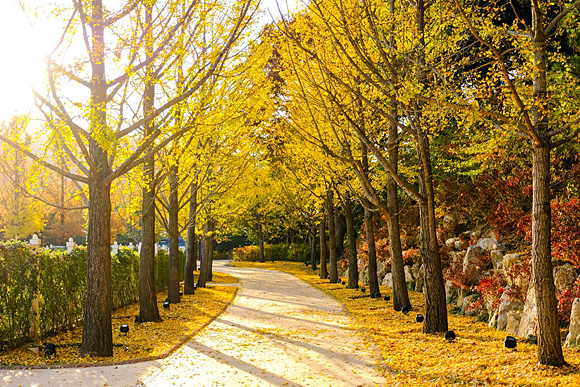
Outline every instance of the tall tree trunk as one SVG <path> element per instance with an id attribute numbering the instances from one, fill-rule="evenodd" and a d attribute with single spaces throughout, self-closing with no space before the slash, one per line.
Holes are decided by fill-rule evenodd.
<path id="1" fill-rule="evenodd" d="M 532 109 L 534 130 L 538 135 L 542 144 L 535 143 L 533 147 L 532 164 L 533 188 L 532 219 L 532 279 L 535 291 L 538 316 L 538 357 L 540 364 L 555 366 L 561 366 L 566 364 L 562 351 L 551 259 L 551 236 L 550 159 L 551 141 L 547 134 L 549 130 L 549 124 L 545 111 L 550 108 L 547 104 L 548 99 L 547 76 L 546 39 L 543 32 L 543 14 L 536 8 L 536 4 L 532 2 L 532 24 L 534 51 L 534 69 L 533 88 L 534 104 Z"/>
<path id="2" fill-rule="evenodd" d="M 213 219 L 211 220 L 210 221 L 210 231 L 208 247 L 208 257 L 209 261 L 208 263 L 209 269 L 206 277 L 208 282 L 213 281 L 213 261 L 215 246 L 215 233 L 216 223 Z"/>
<path id="3" fill-rule="evenodd" d="M 364 218 L 367 236 L 368 264 L 369 291 L 372 298 L 381 292 L 380 291 L 377 274 L 377 265 L 376 252 L 373 213 L 365 207 L 364 212 Z"/>
<path id="4" fill-rule="evenodd" d="M 411 305 L 406 284 L 400 234 L 398 194 L 397 184 L 390 173 L 387 177 L 387 183 L 386 187 L 387 195 L 387 207 L 389 215 L 387 219 L 389 235 L 389 241 L 391 256 L 391 266 L 393 282 L 393 306 L 394 310 L 399 311 L 404 307 L 411 309 Z M 388 162 L 396 173 L 398 169 L 398 135 L 397 123 L 391 122 L 389 126 L 388 147 Z M 398 117 L 397 108 L 397 101 L 395 99 L 391 101 L 391 117 Z"/>
<path id="5" fill-rule="evenodd" d="M 87 296 L 84 316 L 83 333 L 80 351 L 80 356 L 102 356 L 107 357 L 113 355 L 112 329 L 111 317 L 112 311 L 112 288 L 110 242 L 110 216 L 111 212 L 110 185 L 104 185 L 98 172 L 91 171 L 89 178 L 89 215 L 87 244 L 88 248 L 87 275 Z M 104 158 L 99 161 L 106 162 L 106 153 Z M 98 147 L 95 143 L 92 147 Z"/>
<path id="6" fill-rule="evenodd" d="M 425 321 L 423 327 L 425 333 L 445 332 L 448 328 L 447 311 L 443 278 L 436 232 L 435 207 L 430 153 L 428 135 L 422 128 L 422 115 L 421 111 L 423 104 L 419 101 L 415 101 L 416 111 L 414 115 L 416 134 L 416 143 L 420 166 L 419 186 L 421 195 L 425 198 L 427 202 L 420 202 L 421 246 L 423 262 L 425 269 Z M 416 49 L 416 77 L 418 83 L 428 86 L 425 71 L 425 42 L 424 38 L 425 22 L 425 7 L 424 0 L 416 0 L 416 29 L 418 36 L 418 43 Z"/>
<path id="7" fill-rule="evenodd" d="M 264 243 L 263 226 L 261 220 L 261 219 L 258 214 L 258 231 L 259 251 L 259 261 L 262 263 L 266 262 L 265 261 L 264 248 Z"/>
<path id="8" fill-rule="evenodd" d="M 197 187 L 196 183 L 191 185 L 190 199 L 189 222 L 187 230 L 186 253 L 186 259 L 184 271 L 184 294 L 194 294 L 195 289 L 194 276 L 194 272 L 197 268 L 197 253 L 196 238 L 197 238 L 195 230 L 196 225 L 197 205 Z"/>
<path id="9" fill-rule="evenodd" d="M 143 166 L 143 177 L 145 180 L 145 184 L 142 190 L 142 217 L 141 221 L 142 229 L 142 235 L 140 255 L 139 280 L 139 303 L 140 309 L 139 314 L 141 318 L 142 322 L 157 322 L 161 321 L 157 303 L 155 281 L 155 164 L 155 159 L 153 154 L 146 156 Z M 147 79 L 145 85 L 143 108 L 144 117 L 154 111 L 154 96 L 155 92 L 154 85 L 152 78 L 153 69 L 151 63 L 146 67 Z M 151 135 L 155 130 L 153 121 L 147 121 L 144 126 L 146 136 Z M 152 19 L 151 10 L 151 5 L 146 5 L 146 24 L 150 24 Z M 151 47 L 147 47 L 147 57 L 151 56 Z"/>
<path id="10" fill-rule="evenodd" d="M 344 204 L 346 222 L 348 245 L 348 283 L 347 288 L 353 289 L 357 287 L 359 277 L 357 260 L 356 231 L 354 227 L 354 220 L 352 204 L 352 200 L 348 191 L 345 196 L 345 206 Z"/>
<path id="11" fill-rule="evenodd" d="M 328 220 L 329 248 L 330 272 L 329 274 L 331 283 L 338 283 L 337 254 L 336 234 L 335 219 L 335 210 L 333 200 L 333 193 L 330 189 L 327 193 L 326 202 L 326 212 Z"/>
<path id="12" fill-rule="evenodd" d="M 200 273 L 198 278 L 197 287 L 205 287 L 209 277 L 209 272 L 211 269 L 211 258 L 209 254 L 210 248 L 210 233 L 211 227 L 210 220 L 207 220 L 203 227 L 203 234 L 201 243 L 202 247 L 202 257 L 200 269 Z"/>
<path id="13" fill-rule="evenodd" d="M 335 222 L 336 234 L 337 256 L 337 260 L 341 260 L 341 259 L 345 258 L 344 253 L 345 248 L 344 245 L 344 240 L 346 233 L 347 235 L 346 222 L 345 215 L 343 214 L 343 210 L 339 208 L 338 211 L 335 208 Z"/>
<path id="14" fill-rule="evenodd" d="M 317 270 L 317 266 L 316 262 L 317 258 L 316 253 L 316 248 L 317 230 L 315 226 L 316 225 L 311 225 L 310 230 L 310 234 L 311 244 L 310 253 L 311 267 L 313 271 Z"/>
<path id="15" fill-rule="evenodd" d="M 113 355 L 112 328 L 111 318 L 112 310 L 112 285 L 110 243 L 110 217 L 111 213 L 110 184 L 105 184 L 105 178 L 112 173 L 111 169 L 108 163 L 108 154 L 92 138 L 99 138 L 98 133 L 103 133 L 107 126 L 106 104 L 107 100 L 107 82 L 105 74 L 104 32 L 102 0 L 93 0 L 92 5 L 91 26 L 91 43 L 92 49 L 90 61 L 92 70 L 91 87 L 90 125 L 89 150 L 94 165 L 89 172 L 89 217 L 87 243 L 88 247 L 87 274 L 87 296 L 84 315 L 84 324 L 82 342 L 80 348 L 80 355 L 84 357 L 88 355 L 108 357 Z"/>
<path id="16" fill-rule="evenodd" d="M 180 303 L 179 266 L 179 207 L 178 188 L 179 184 L 178 167 L 177 165 L 171 165 L 169 173 L 169 178 L 170 190 L 168 211 L 169 215 L 169 220 L 168 224 L 169 232 L 169 266 L 168 289 L 168 297 L 171 303 Z"/>
<path id="17" fill-rule="evenodd" d="M 320 279 L 326 279 L 328 275 L 327 265 L 328 253 L 328 248 L 326 238 L 326 232 L 325 219 L 323 215 L 319 225 L 320 249 Z"/>

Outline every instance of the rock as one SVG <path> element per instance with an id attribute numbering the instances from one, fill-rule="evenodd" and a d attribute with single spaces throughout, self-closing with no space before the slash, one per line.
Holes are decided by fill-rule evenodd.
<path id="1" fill-rule="evenodd" d="M 485 250 L 478 246 L 473 246 L 473 245 L 468 248 L 463 261 L 463 273 L 468 283 L 466 285 L 476 282 L 478 277 L 479 263 L 481 257 L 485 255 Z"/>
<path id="2" fill-rule="evenodd" d="M 569 264 L 565 264 L 563 265 L 554 267 L 553 270 L 554 282 L 557 291 L 561 291 L 565 289 L 569 288 L 573 286 L 577 279 L 577 272 L 575 267 Z"/>
<path id="3" fill-rule="evenodd" d="M 486 251 L 490 251 L 496 249 L 497 243 L 497 241 L 494 236 L 489 238 L 483 238 L 478 241 L 476 245 L 477 246 L 481 247 L 482 249 Z"/>
<path id="4" fill-rule="evenodd" d="M 415 291 L 419 292 L 423 292 L 425 271 L 424 264 L 422 264 L 418 269 L 417 273 L 415 276 L 416 283 L 415 286 Z"/>
<path id="5" fill-rule="evenodd" d="M 390 271 L 390 265 L 388 265 L 389 267 L 387 268 L 387 265 L 383 262 L 377 262 L 377 274 L 378 282 L 381 283 L 386 274 Z"/>
<path id="6" fill-rule="evenodd" d="M 569 330 L 565 343 L 567 347 L 572 346 L 576 346 L 580 345 L 580 298 L 576 298 L 573 302 L 572 307 Z"/>
<path id="7" fill-rule="evenodd" d="M 522 311 L 524 308 L 524 303 L 520 301 L 508 300 L 506 292 L 504 292 L 501 298 L 500 304 L 498 309 L 497 322 L 497 330 L 506 330 L 508 318 L 508 313 L 512 311 Z"/>
<path id="8" fill-rule="evenodd" d="M 489 327 L 493 328 L 496 322 L 497 318 L 497 311 L 493 313 L 492 316 L 489 321 L 488 324 Z"/>
<path id="9" fill-rule="evenodd" d="M 367 285 L 369 284 L 368 265 L 364 265 L 361 271 L 360 272 L 360 279 L 363 284 Z"/>
<path id="10" fill-rule="evenodd" d="M 522 263 L 524 254 L 518 253 L 514 253 L 516 254 L 508 254 L 504 255 L 503 259 L 503 263 L 502 263 L 504 271 L 509 272 L 514 265 Z"/>
<path id="11" fill-rule="evenodd" d="M 414 281 L 415 279 L 412 272 L 412 267 L 408 265 L 406 265 L 405 267 L 404 265 L 405 280 L 407 283 L 410 282 Z"/>
<path id="12" fill-rule="evenodd" d="M 508 248 L 506 244 L 504 243 L 497 243 L 496 248 L 496 249 L 505 254 L 508 250 Z"/>
<path id="13" fill-rule="evenodd" d="M 515 336 L 519 334 L 518 333 L 520 323 L 522 316 L 522 311 L 516 310 L 512 310 L 507 314 L 507 318 L 506 333 L 509 335 Z"/>
<path id="14" fill-rule="evenodd" d="M 457 289 L 453 284 L 451 281 L 447 280 L 445 283 L 445 288 L 446 298 L 447 302 L 450 302 L 457 294 Z"/>
<path id="15" fill-rule="evenodd" d="M 457 250 L 461 250 L 463 245 L 460 238 L 454 237 L 455 238 L 450 238 L 445 241 L 445 244 L 448 248 Z"/>
<path id="16" fill-rule="evenodd" d="M 393 286 L 393 279 L 392 272 L 388 272 L 384 277 L 381 283 L 382 286 L 384 286 L 392 288 Z"/>
<path id="17" fill-rule="evenodd" d="M 453 216 L 449 215 L 445 215 L 440 223 L 442 228 L 449 233 L 454 234 L 457 226 L 457 222 Z"/>
<path id="18" fill-rule="evenodd" d="M 491 259 L 493 266 L 494 270 L 499 270 L 503 269 L 503 260 L 504 256 L 502 252 L 498 250 L 492 250 L 490 254 Z"/>
<path id="19" fill-rule="evenodd" d="M 466 289 L 458 289 L 458 293 L 457 304 L 459 306 L 463 306 L 464 299 L 466 298 L 468 294 L 468 290 Z"/>
<path id="20" fill-rule="evenodd" d="M 518 331 L 518 336 L 526 338 L 532 334 L 536 334 L 537 326 L 537 311 L 535 293 L 535 289 L 533 285 L 529 286 L 527 294 L 523 312 Z"/>

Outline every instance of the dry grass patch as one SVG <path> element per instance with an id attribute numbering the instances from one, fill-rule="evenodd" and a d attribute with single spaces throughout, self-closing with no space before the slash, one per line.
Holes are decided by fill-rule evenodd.
<path id="1" fill-rule="evenodd" d="M 413 309 L 407 316 L 393 310 L 391 301 L 386 302 L 382 299 L 373 299 L 359 291 L 320 279 L 317 274 L 302 264 L 293 262 L 259 263 L 237 262 L 236 266 L 280 270 L 294 275 L 338 299 L 356 319 L 358 329 L 365 329 L 378 348 L 388 385 L 411 385 L 434 386 L 459 385 L 501 385 L 526 386 L 531 385 L 580 386 L 580 349 L 564 348 L 564 355 L 570 365 L 562 368 L 540 366 L 537 362 L 537 346 L 525 343 L 519 338 L 516 351 L 504 348 L 503 341 L 507 334 L 488 327 L 486 323 L 475 321 L 473 317 L 449 314 L 449 327 L 457 333 L 457 339 L 451 343 L 446 342 L 442 335 L 431 335 L 422 333 L 422 324 L 415 322 L 416 313 L 424 314 L 424 297 L 423 293 L 409 292 Z M 381 287 L 381 294 L 392 296 L 391 289 Z"/>
<path id="2" fill-rule="evenodd" d="M 0 353 L 0 366 L 30 366 L 129 362 L 143 359 L 163 357 L 167 355 L 180 344 L 196 333 L 224 311 L 227 305 L 233 300 L 237 287 L 230 285 L 237 282 L 236 278 L 231 275 L 213 272 L 213 281 L 205 288 L 198 288 L 194 295 L 183 295 L 179 304 L 171 304 L 170 309 L 163 309 L 162 305 L 166 296 L 165 292 L 157 295 L 162 322 L 135 324 L 134 320 L 139 311 L 139 304 L 133 304 L 114 312 L 112 321 L 113 329 L 113 357 L 79 357 L 79 349 L 82 337 L 82 327 L 78 327 L 71 331 L 61 333 L 52 337 L 47 337 L 42 341 L 55 343 L 57 347 L 57 357 L 51 360 L 45 359 L 42 346 L 37 356 L 24 346 L 11 351 Z M 120 332 L 120 324 L 129 324 L 129 331 L 127 335 Z"/>

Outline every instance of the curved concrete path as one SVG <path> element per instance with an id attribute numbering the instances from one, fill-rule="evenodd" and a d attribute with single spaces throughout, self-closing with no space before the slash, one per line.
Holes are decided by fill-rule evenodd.
<path id="1" fill-rule="evenodd" d="M 368 352 L 368 346 L 356 331 L 351 329 L 352 322 L 338 302 L 292 275 L 268 270 L 235 268 L 216 261 L 213 270 L 226 272 L 241 279 L 241 288 L 236 299 L 227 311 L 199 334 L 168 358 L 160 361 L 118 366 L 52 370 L 0 370 L 0 385 L 45 386 L 104 386 L 166 386 L 380 386 L 385 384 Z"/>

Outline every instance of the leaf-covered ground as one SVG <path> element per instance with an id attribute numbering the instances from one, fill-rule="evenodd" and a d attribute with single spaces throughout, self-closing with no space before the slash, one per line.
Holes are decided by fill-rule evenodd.
<path id="1" fill-rule="evenodd" d="M 391 302 L 386 302 L 382 299 L 373 299 L 359 290 L 347 289 L 343 285 L 330 284 L 328 280 L 321 280 L 317 274 L 300 263 L 287 262 L 265 263 L 236 262 L 236 266 L 274 269 L 288 272 L 317 287 L 341 301 L 355 318 L 359 329 L 364 329 L 372 338 L 382 359 L 380 361 L 389 385 L 422 385 L 426 386 L 447 385 L 525 385 L 580 386 L 580 350 L 565 348 L 564 354 L 569 366 L 561 368 L 541 366 L 537 363 L 537 346 L 525 343 L 518 338 L 517 350 L 507 350 L 502 343 L 507 334 L 488 327 L 486 323 L 474 321 L 473 317 L 449 314 L 449 326 L 458 336 L 452 344 L 445 341 L 442 335 L 431 335 L 422 333 L 422 324 L 415 322 L 416 313 L 424 313 L 424 297 L 423 293 L 409 292 L 413 309 L 408 315 L 393 311 Z M 381 287 L 382 295 L 391 295 L 391 289 Z"/>
<path id="2" fill-rule="evenodd" d="M 55 343 L 57 347 L 57 357 L 51 360 L 45 359 L 42 346 L 38 355 L 27 349 L 28 345 L 14 350 L 0 353 L 0 365 L 22 365 L 26 366 L 123 362 L 149 358 L 162 357 L 170 353 L 174 348 L 204 327 L 222 312 L 225 308 L 234 298 L 237 287 L 228 285 L 237 282 L 237 279 L 227 274 L 213 272 L 213 282 L 205 288 L 198 288 L 194 295 L 184 295 L 179 304 L 171 304 L 170 309 L 163 309 L 162 304 L 167 294 L 161 293 L 157 295 L 162 322 L 135 324 L 134 319 L 139 312 L 139 304 L 134 304 L 116 311 L 112 315 L 114 352 L 113 357 L 89 357 L 83 358 L 79 357 L 79 351 L 82 335 L 82 327 L 78 327 L 71 331 L 61 333 L 52 337 L 47 337 L 42 341 Z M 125 335 L 119 331 L 121 324 L 129 324 L 129 334 Z"/>

